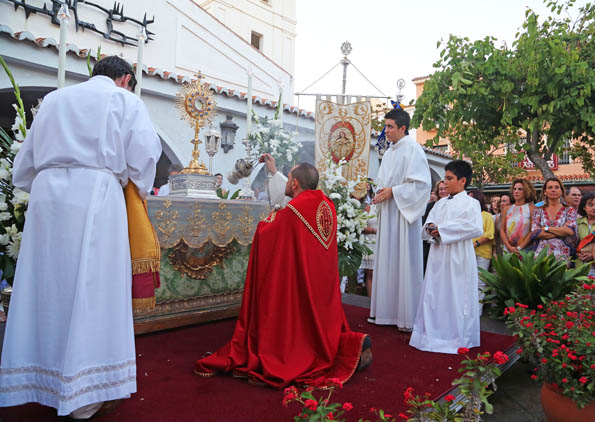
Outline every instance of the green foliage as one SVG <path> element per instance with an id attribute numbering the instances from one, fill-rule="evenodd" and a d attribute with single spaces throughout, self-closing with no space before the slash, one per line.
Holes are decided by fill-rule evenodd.
<path id="1" fill-rule="evenodd" d="M 86 58 L 86 62 L 89 75 L 90 76 L 92 76 L 93 71 L 93 67 L 91 64 L 91 50 L 89 50 Z M 99 61 L 101 58 L 101 46 L 99 46 L 97 50 L 97 55 L 96 53 L 95 61 Z"/>
<path id="2" fill-rule="evenodd" d="M 504 309 L 517 303 L 527 304 L 532 309 L 536 309 L 538 305 L 543 305 L 553 300 L 557 300 L 569 293 L 580 283 L 584 281 L 589 271 L 589 264 L 581 265 L 575 268 L 569 269 L 565 261 L 558 260 L 554 255 L 547 255 L 547 250 L 543 249 L 536 257 L 532 251 L 525 252 L 521 250 L 519 254 L 507 254 L 492 259 L 492 263 L 495 273 L 490 272 L 480 269 L 480 278 L 486 285 L 486 295 L 483 301 L 491 304 L 490 311 L 502 319 Z"/>
<path id="3" fill-rule="evenodd" d="M 241 189 L 236 190 L 229 198 L 230 191 L 225 191 L 221 188 L 218 188 L 216 191 L 217 196 L 222 199 L 228 199 L 230 200 L 237 199 L 241 190 Z"/>
<path id="4" fill-rule="evenodd" d="M 351 276 L 355 274 L 360 267 L 364 255 L 368 255 L 373 252 L 363 243 L 358 242 L 354 242 L 351 249 L 348 251 L 340 251 L 339 256 L 338 262 L 339 268 L 339 274 L 342 276 Z"/>
<path id="5" fill-rule="evenodd" d="M 422 126 L 424 130 L 437 130 L 436 137 L 430 142 L 436 144 L 440 138 L 449 138 L 455 151 L 475 161 L 489 163 L 489 168 L 498 166 L 488 158 L 502 145 L 511 145 L 515 151 L 524 151 L 546 177 L 553 175 L 546 162 L 552 154 L 562 151 L 565 139 L 577 140 L 571 153 L 581 157 L 585 170 L 595 177 L 593 151 L 595 145 L 595 50 L 593 39 L 595 32 L 595 5 L 588 3 L 578 9 L 578 16 L 574 21 L 569 17 L 550 17 L 542 20 L 529 8 L 526 13 L 526 19 L 511 48 L 495 46 L 496 38 L 490 37 L 475 41 L 451 35 L 443 45 L 439 59 L 433 66 L 438 70 L 425 82 L 424 91 L 417 101 L 412 127 Z M 574 2 L 551 1 L 547 4 L 556 12 L 569 12 Z M 501 163 L 500 175 L 514 176 L 514 165 Z M 509 156 L 510 163 L 519 162 L 520 157 Z"/>
<path id="6" fill-rule="evenodd" d="M 17 130 L 22 134 L 23 140 L 26 135 L 27 129 L 26 130 L 27 125 L 25 111 L 23 102 L 20 94 L 20 90 L 19 86 L 16 82 L 12 73 L 8 67 L 2 56 L 0 56 L 0 64 L 3 68 L 9 79 L 13 88 L 13 90 L 17 103 L 16 111 L 20 119 L 19 125 Z"/>

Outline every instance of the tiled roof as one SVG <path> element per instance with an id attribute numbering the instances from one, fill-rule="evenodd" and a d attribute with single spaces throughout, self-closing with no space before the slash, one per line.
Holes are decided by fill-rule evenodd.
<path id="1" fill-rule="evenodd" d="M 563 181 L 593 181 L 589 174 L 585 173 L 565 175 L 554 175 L 558 178 Z M 544 177 L 540 174 L 536 175 L 532 175 L 526 176 L 526 179 L 532 182 L 544 182 Z"/>
<path id="2" fill-rule="evenodd" d="M 42 48 L 53 47 L 58 50 L 59 43 L 52 38 L 36 38 L 30 31 L 15 32 L 9 27 L 5 25 L 0 25 L 0 34 L 6 34 L 16 40 L 21 41 L 30 41 Z M 176 83 L 180 84 L 192 81 L 192 78 L 162 69 L 150 66 L 143 65 L 143 70 L 144 74 L 154 77 L 159 77 L 164 80 L 171 80 Z M 241 100 L 246 100 L 247 92 L 244 92 L 212 84 L 209 87 L 218 94 L 225 95 L 229 97 L 235 97 Z M 80 49 L 74 44 L 68 42 L 66 46 L 67 53 L 71 53 L 85 60 L 89 52 L 89 49 Z M 253 103 L 262 105 L 266 107 L 273 108 L 277 108 L 277 101 L 270 100 L 257 96 L 253 96 Z M 298 112 L 298 107 L 284 104 L 283 111 L 294 114 Z M 307 118 L 314 119 L 314 113 L 303 109 L 299 109 L 299 115 Z M 95 57 L 97 52 L 91 48 L 91 56 Z M 134 67 L 135 63 L 129 62 Z"/>
<path id="3" fill-rule="evenodd" d="M 413 78 L 412 81 L 412 82 L 421 81 L 428 79 L 431 75 L 425 75 L 427 76 L 422 76 Z"/>
<path id="4" fill-rule="evenodd" d="M 448 158 L 452 159 L 452 154 L 445 152 L 441 150 L 427 147 L 422 145 L 422 149 L 423 148 L 425 152 L 432 153 L 432 154 L 446 158 Z"/>

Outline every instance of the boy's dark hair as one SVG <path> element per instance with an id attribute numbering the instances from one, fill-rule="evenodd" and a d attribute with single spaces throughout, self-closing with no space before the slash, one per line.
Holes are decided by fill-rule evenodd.
<path id="1" fill-rule="evenodd" d="M 319 175 L 317 169 L 312 164 L 306 163 L 301 163 L 291 170 L 291 173 L 294 179 L 298 181 L 301 188 L 305 190 L 313 190 L 317 188 L 319 179 Z"/>
<path id="2" fill-rule="evenodd" d="M 102 59 L 96 63 L 93 69 L 92 76 L 103 75 L 115 80 L 125 75 L 132 75 L 128 85 L 133 91 L 137 83 L 133 70 L 130 64 L 120 57 L 118 56 L 109 56 Z"/>
<path id="3" fill-rule="evenodd" d="M 407 135 L 409 134 L 408 130 L 410 125 L 410 118 L 409 114 L 405 111 L 401 109 L 392 109 L 384 116 L 385 120 L 389 119 L 393 120 L 398 127 L 405 126 L 406 128 L 405 134 Z"/>
<path id="4" fill-rule="evenodd" d="M 472 177 L 473 173 L 472 171 L 472 167 L 467 161 L 461 160 L 454 160 L 450 162 L 445 166 L 445 171 L 450 171 L 459 179 L 465 176 L 466 180 L 465 185 L 465 190 L 471 182 Z"/>
<path id="5" fill-rule="evenodd" d="M 222 176 L 222 177 L 224 176 L 220 173 L 217 173 L 213 176 Z"/>
<path id="6" fill-rule="evenodd" d="M 588 192 L 583 195 L 583 196 L 579 205 L 578 210 L 579 214 L 582 216 L 586 216 L 586 213 L 585 208 L 588 202 L 594 200 L 595 198 L 595 192 Z"/>
<path id="7" fill-rule="evenodd" d="M 472 189 L 469 191 L 469 195 L 476 199 L 480 204 L 481 211 L 483 211 L 487 212 L 486 199 L 484 194 L 478 189 Z"/>

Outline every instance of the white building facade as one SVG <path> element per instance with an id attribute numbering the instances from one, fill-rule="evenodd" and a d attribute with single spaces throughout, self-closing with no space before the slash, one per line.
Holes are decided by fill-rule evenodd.
<path id="1" fill-rule="evenodd" d="M 274 61 L 293 76 L 295 67 L 296 10 L 296 0 L 196 0 L 199 4 L 221 22 L 234 31 L 241 37 Z"/>
<path id="2" fill-rule="evenodd" d="M 306 147 L 306 159 L 310 148 L 313 152 L 314 132 L 314 114 L 292 107 L 293 79 L 291 73 L 256 48 L 192 0 L 127 0 L 123 8 L 114 10 L 113 0 L 94 0 L 96 4 L 105 10 L 79 2 L 70 10 L 72 17 L 67 31 L 66 86 L 79 83 L 89 78 L 86 57 L 89 51 L 94 58 L 100 46 L 102 55 L 120 55 L 132 64 L 137 62 L 137 35 L 144 20 L 152 22 L 145 24 L 150 37 L 144 47 L 142 88 L 141 97 L 148 108 L 154 125 L 162 141 L 164 153 L 159 164 L 156 186 L 164 183 L 170 163 L 188 164 L 191 158 L 193 130 L 180 116 L 175 101 L 182 83 L 190 81 L 200 71 L 215 93 L 218 111 L 212 125 L 218 130 L 222 122 L 231 120 L 237 127 L 234 146 L 226 152 L 221 149 L 214 157 L 213 172 L 227 174 L 237 159 L 245 156 L 245 147 L 240 141 L 246 137 L 246 121 L 248 69 L 253 73 L 253 100 L 255 113 L 261 116 L 274 116 L 280 88 L 283 87 L 284 123 L 286 130 L 297 133 L 298 138 Z M 61 1 L 29 0 L 26 7 L 21 5 L 15 9 L 15 1 L 1 0 L 0 5 L 0 54 L 7 63 L 20 87 L 27 107 L 36 104 L 36 100 L 56 88 L 60 27 L 54 17 Z M 12 86 L 4 72 L 0 70 L 0 125 L 9 129 L 14 118 Z M 208 157 L 201 146 L 201 159 L 208 165 Z M 87 26 L 83 31 L 80 22 Z"/>

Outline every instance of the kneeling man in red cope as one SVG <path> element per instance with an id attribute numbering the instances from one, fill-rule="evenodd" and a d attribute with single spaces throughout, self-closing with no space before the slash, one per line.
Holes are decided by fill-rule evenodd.
<path id="1" fill-rule="evenodd" d="M 319 175 L 315 167 L 305 162 L 294 167 L 289 174 L 284 193 L 292 199 L 286 207 L 273 213 L 258 225 L 253 241 L 248 267 L 242 305 L 233 338 L 217 352 L 196 362 L 195 371 L 198 375 L 209 376 L 217 372 L 231 372 L 234 376 L 247 378 L 252 382 L 281 388 L 294 383 L 316 387 L 330 384 L 329 380 L 335 378 L 342 383 L 348 381 L 357 369 L 362 369 L 371 362 L 370 339 L 364 334 L 350 331 L 342 306 L 339 286 L 336 213 L 333 202 L 317 189 Z"/>

